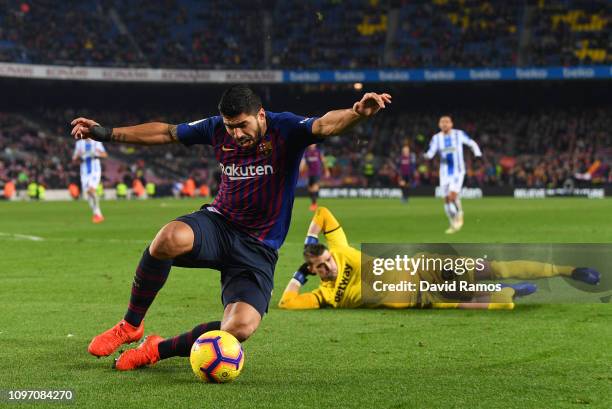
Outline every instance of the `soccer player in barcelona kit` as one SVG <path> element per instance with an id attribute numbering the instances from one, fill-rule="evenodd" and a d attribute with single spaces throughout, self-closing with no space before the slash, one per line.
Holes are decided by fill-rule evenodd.
<path id="1" fill-rule="evenodd" d="M 311 201 L 311 204 L 309 208 L 312 211 L 316 210 L 317 206 L 317 201 L 319 189 L 319 180 L 323 173 L 327 176 L 329 175 L 329 171 L 325 166 L 324 159 L 321 152 L 314 143 L 307 148 L 303 158 L 301 167 L 303 166 L 307 168 L 308 178 L 308 190 Z"/>
<path id="2" fill-rule="evenodd" d="M 502 261 L 489 261 L 482 271 L 471 270 L 460 276 L 444 270 L 420 268 L 416 275 L 409 275 L 405 278 L 413 281 L 417 290 L 409 293 L 403 302 L 387 302 L 365 304 L 362 298 L 362 253 L 349 245 L 347 238 L 339 222 L 326 207 L 318 207 L 308 229 L 303 255 L 305 262 L 295 273 L 283 293 L 278 306 L 283 309 L 315 309 L 327 307 L 336 308 L 380 307 L 395 308 L 429 308 L 496 309 L 514 309 L 514 297 L 527 295 L 536 291 L 537 287 L 531 283 L 504 284 L 500 291 L 478 294 L 469 300 L 464 299 L 465 294 L 450 294 L 433 291 L 419 292 L 419 281 L 437 284 L 452 280 L 461 280 L 473 283 L 483 280 L 510 279 L 533 279 L 564 276 L 594 285 L 600 282 L 600 273 L 590 268 L 557 265 L 526 260 Z M 318 275 L 320 280 L 319 287 L 312 291 L 300 293 L 300 289 L 312 275 Z M 327 242 L 327 246 L 319 243 L 318 236 L 322 231 Z M 450 257 L 430 254 L 429 256 Z"/>
<path id="3" fill-rule="evenodd" d="M 101 180 L 102 171 L 100 159 L 109 157 L 102 143 L 91 139 L 83 139 L 77 140 L 72 160 L 80 162 L 80 171 L 82 191 L 85 196 L 93 212 L 92 223 L 102 223 L 104 219 L 100 208 L 97 190 Z"/>
<path id="4" fill-rule="evenodd" d="M 163 287 L 172 266 L 211 268 L 221 271 L 221 290 L 224 312 L 222 320 L 200 324 L 183 334 L 167 339 L 152 334 L 137 348 L 124 351 L 114 363 L 117 370 L 131 370 L 173 356 L 189 356 L 193 341 L 204 332 L 221 329 L 244 341 L 255 332 L 267 310 L 273 285 L 273 274 L 278 256 L 277 251 L 285 239 L 289 226 L 300 161 L 307 146 L 322 141 L 325 137 L 342 134 L 391 103 L 391 95 L 367 93 L 350 108 L 331 111 L 319 118 L 307 118 L 287 112 L 279 113 L 265 111 L 259 98 L 247 85 L 235 85 L 224 91 L 218 106 L 220 115 L 177 125 L 156 122 L 127 127 L 110 128 L 101 126 L 91 119 L 79 118 L 72 121 L 74 138 L 92 138 L 97 140 L 149 145 L 174 143 L 212 145 L 223 174 L 218 193 L 212 204 L 203 206 L 200 210 L 180 217 L 164 226 L 145 250 L 136 270 L 127 312 L 122 320 L 110 329 L 93 338 L 88 349 L 93 356 L 109 356 L 123 344 L 139 340 L 143 336 L 145 315 L 159 290 Z"/>
<path id="5" fill-rule="evenodd" d="M 446 232 L 448 234 L 452 234 L 460 230 L 463 225 L 463 211 L 460 198 L 459 197 L 465 176 L 466 172 L 463 154 L 463 145 L 468 145 L 476 157 L 481 157 L 482 153 L 477 143 L 470 138 L 463 130 L 453 129 L 452 118 L 447 115 L 440 117 L 439 124 L 440 132 L 434 135 L 431 140 L 428 151 L 423 156 L 430 160 L 438 153 L 440 157 L 439 185 L 442 190 L 445 202 L 444 206 L 445 212 L 449 220 L 450 225 Z"/>
<path id="6" fill-rule="evenodd" d="M 404 145 L 401 150 L 401 153 L 398 162 L 397 166 L 399 179 L 398 182 L 399 185 L 402 190 L 402 201 L 406 203 L 408 202 L 410 186 L 411 184 L 413 169 L 413 164 L 411 158 L 410 148 L 408 145 Z"/>

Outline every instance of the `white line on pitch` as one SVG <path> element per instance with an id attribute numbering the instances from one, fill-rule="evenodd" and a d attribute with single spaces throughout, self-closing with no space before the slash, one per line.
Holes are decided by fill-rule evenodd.
<path id="1" fill-rule="evenodd" d="M 35 241 L 41 241 L 45 240 L 44 238 L 37 236 L 29 235 L 17 234 L 0 232 L 0 236 L 5 237 L 16 239 L 21 239 Z"/>
<path id="2" fill-rule="evenodd" d="M 15 240 L 47 241 L 54 241 L 76 243 L 90 243 L 94 242 L 105 243 L 136 243 L 138 244 L 150 242 L 153 239 L 105 239 L 101 238 L 97 239 L 86 238 L 46 238 L 35 236 L 26 235 L 18 234 L 13 234 L 0 232 L 0 239 Z"/>

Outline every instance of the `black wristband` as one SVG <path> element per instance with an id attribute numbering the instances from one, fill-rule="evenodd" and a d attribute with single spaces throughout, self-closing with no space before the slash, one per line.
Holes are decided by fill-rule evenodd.
<path id="1" fill-rule="evenodd" d="M 293 276 L 293 279 L 296 279 L 303 287 L 308 280 L 308 278 L 300 271 L 296 271 Z"/>
<path id="2" fill-rule="evenodd" d="M 107 142 L 111 141 L 112 131 L 113 133 L 113 128 L 103 127 L 99 125 L 94 125 L 91 129 L 90 131 L 92 139 L 102 142 Z"/>

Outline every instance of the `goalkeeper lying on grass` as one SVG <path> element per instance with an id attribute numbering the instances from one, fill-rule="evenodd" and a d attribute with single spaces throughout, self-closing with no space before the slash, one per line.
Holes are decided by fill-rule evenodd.
<path id="1" fill-rule="evenodd" d="M 341 308 L 376 307 L 399 308 L 430 308 L 499 309 L 514 309 L 514 297 L 528 295 L 536 291 L 537 287 L 533 283 L 501 284 L 501 291 L 485 292 L 454 292 L 418 291 L 420 280 L 438 284 L 454 280 L 460 280 L 476 283 L 483 280 L 514 279 L 534 279 L 564 276 L 594 285 L 599 283 L 600 275 L 595 269 L 564 266 L 525 260 L 485 262 L 483 270 L 473 269 L 460 276 L 447 271 L 432 269 L 420 269 L 415 275 L 406 275 L 416 283 L 417 291 L 411 291 L 401 303 L 394 302 L 364 303 L 362 299 L 361 252 L 349 245 L 345 233 L 337 220 L 327 208 L 319 207 L 315 213 L 309 228 L 303 253 L 305 262 L 295 273 L 286 288 L 279 303 L 281 309 L 314 309 L 326 307 Z M 313 291 L 300 294 L 300 289 L 311 275 L 319 275 L 320 286 Z M 318 242 L 318 237 L 322 231 L 329 247 Z M 437 256 L 446 258 L 460 256 Z"/>

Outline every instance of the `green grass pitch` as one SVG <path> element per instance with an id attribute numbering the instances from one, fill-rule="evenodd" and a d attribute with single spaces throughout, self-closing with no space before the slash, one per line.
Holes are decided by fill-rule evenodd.
<path id="1" fill-rule="evenodd" d="M 256 334 L 245 343 L 246 360 L 243 375 L 233 384 L 211 385 L 197 382 L 185 358 L 173 358 L 150 368 L 122 374 L 111 369 L 112 358 L 98 359 L 89 356 L 86 349 L 91 337 L 117 323 L 126 308 L 133 274 L 142 250 L 163 224 L 200 206 L 200 201 L 158 200 L 102 203 L 108 221 L 101 225 L 93 225 L 85 202 L 0 203 L 0 389 L 74 389 L 75 401 L 70 407 L 115 408 L 310 408 L 543 408 L 612 407 L 612 304 L 525 305 L 509 311 L 410 310 L 331 310 L 292 312 L 275 308 L 281 293 L 300 260 L 301 244 L 311 216 L 305 199 L 296 201 L 291 229 L 276 268 L 276 287 L 270 310 Z M 352 243 L 386 242 L 612 242 L 612 200 L 573 199 L 518 200 L 502 199 L 464 200 L 467 224 L 458 235 L 444 236 L 446 222 L 439 199 L 415 198 L 406 206 L 395 200 L 322 200 L 339 217 Z M 146 332 L 170 337 L 200 323 L 221 318 L 219 274 L 211 270 L 174 269 L 146 318 Z M 44 240 L 35 241 L 19 235 L 38 236 Z"/>

